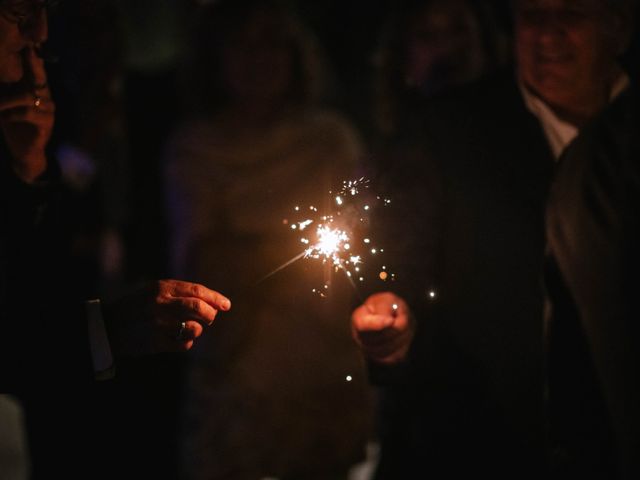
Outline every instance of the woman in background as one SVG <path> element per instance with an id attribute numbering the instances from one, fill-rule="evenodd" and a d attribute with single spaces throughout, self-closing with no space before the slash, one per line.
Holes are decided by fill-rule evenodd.
<path id="1" fill-rule="evenodd" d="M 419 115 L 425 102 L 434 97 L 475 81 L 504 64 L 506 59 L 507 43 L 503 32 L 498 29 L 495 12 L 482 2 L 474 2 L 467 0 L 406 0 L 400 3 L 382 31 L 377 58 L 377 75 L 375 83 L 374 112 L 374 130 L 381 139 L 389 139 L 397 135 Z"/>
<path id="2" fill-rule="evenodd" d="M 166 171 L 174 271 L 188 273 L 205 282 L 224 277 L 239 307 L 234 320 L 226 323 L 220 338 L 204 337 L 204 345 L 192 357 L 186 388 L 185 466 L 189 478 L 258 479 L 269 475 L 284 479 L 345 479 L 351 466 L 362 459 L 370 428 L 370 410 L 363 364 L 349 335 L 349 310 L 352 290 L 341 274 L 334 279 L 327 298 L 314 295 L 312 289 L 327 282 L 321 264 L 303 260 L 261 281 L 265 275 L 305 249 L 286 223 L 296 205 L 320 204 L 356 172 L 361 148 L 355 131 L 340 115 L 317 108 L 319 78 L 318 55 L 310 38 L 288 11 L 273 1 L 235 0 L 218 2 L 201 10 L 191 62 L 197 70 L 189 70 L 190 93 L 196 100 L 193 116 L 174 133 L 168 144 Z M 200 424 L 190 421 L 199 417 L 206 419 Z M 221 258 L 228 267 L 220 271 Z"/>

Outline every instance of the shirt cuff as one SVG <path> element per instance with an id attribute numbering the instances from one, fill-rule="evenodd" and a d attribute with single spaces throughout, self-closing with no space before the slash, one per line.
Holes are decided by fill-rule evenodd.
<path id="1" fill-rule="evenodd" d="M 87 315 L 89 339 L 90 346 L 95 376 L 96 380 L 106 380 L 115 377 L 115 368 L 112 354 L 102 314 L 101 305 L 99 299 L 85 301 L 85 306 Z"/>

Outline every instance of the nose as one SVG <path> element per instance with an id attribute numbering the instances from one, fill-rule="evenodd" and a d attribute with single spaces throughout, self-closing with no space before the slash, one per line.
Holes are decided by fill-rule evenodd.
<path id="1" fill-rule="evenodd" d="M 43 8 L 34 13 L 32 17 L 27 20 L 21 28 L 22 34 L 28 41 L 34 44 L 44 43 L 48 38 L 48 22 L 46 10 Z"/>

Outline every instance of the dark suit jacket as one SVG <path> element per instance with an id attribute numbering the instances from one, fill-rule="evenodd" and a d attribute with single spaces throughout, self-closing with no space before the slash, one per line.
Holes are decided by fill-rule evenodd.
<path id="1" fill-rule="evenodd" d="M 578 475 L 582 478 L 638 478 L 640 473 L 640 318 L 638 301 L 640 261 L 640 102 L 637 88 L 626 92 L 597 119 L 583 131 L 564 156 L 553 186 L 548 209 L 547 228 L 550 258 L 548 272 L 549 291 L 553 309 L 550 325 L 550 395 L 552 438 L 556 447 L 556 468 L 559 477 L 568 478 Z"/>
<path id="2" fill-rule="evenodd" d="M 89 379 L 91 368 L 87 337 L 86 319 L 82 311 L 82 303 L 76 295 L 75 280 L 67 265 L 69 244 L 64 236 L 63 218 L 57 210 L 56 199 L 58 195 L 54 181 L 47 180 L 40 186 L 30 186 L 22 182 L 10 171 L 10 168 L 4 160 L 0 166 L 0 220 L 1 224 L 0 245 L 0 301 L 2 329 L 2 374 L 0 378 L 1 392 L 15 392 L 36 387 L 52 381 L 56 383 L 72 378 L 74 383 L 78 378 Z"/>
<path id="3" fill-rule="evenodd" d="M 87 274 L 91 269 L 83 256 L 78 256 L 73 249 L 74 232 L 78 232 L 78 222 L 96 222 L 95 216 L 100 214 L 86 204 L 78 205 L 78 195 L 69 193 L 61 184 L 55 164 L 51 165 L 46 182 L 36 187 L 25 184 L 16 177 L 6 160 L 8 153 L 0 146 L 0 392 L 15 395 L 23 406 L 33 478 L 85 478 L 90 479 L 150 476 L 154 478 L 175 478 L 178 474 L 177 413 L 181 397 L 179 356 L 167 354 L 119 361 L 117 377 L 111 381 L 94 382 L 84 302 L 95 294 L 95 286 Z"/>
<path id="4" fill-rule="evenodd" d="M 88 478 L 95 478 L 84 470 L 84 465 L 94 446 L 90 435 L 96 425 L 92 414 L 93 376 L 86 321 L 81 298 L 76 294 L 78 278 L 71 269 L 65 216 L 58 206 L 60 192 L 52 178 L 36 188 L 23 183 L 12 173 L 4 149 L 0 163 L 0 393 L 14 394 L 22 404 L 29 443 L 33 478 L 51 478 L 59 473 L 70 479 L 69 474 L 80 473 Z"/>
<path id="5" fill-rule="evenodd" d="M 539 478 L 544 462 L 544 411 L 543 390 L 542 271 L 544 247 L 544 206 L 554 162 L 539 123 L 526 109 L 512 74 L 505 74 L 465 88 L 427 104 L 419 133 L 421 155 L 402 142 L 403 150 L 413 152 L 408 161 L 395 160 L 388 173 L 397 188 L 392 193 L 397 220 L 391 229 L 397 239 L 393 264 L 398 276 L 397 286 L 390 287 L 410 299 L 418 320 L 417 336 L 400 381 L 385 390 L 380 478 L 444 478 L 461 478 L 486 474 L 491 478 Z M 433 289 L 437 296 L 432 300 L 427 293 Z M 378 370 L 374 375 L 386 376 Z"/>

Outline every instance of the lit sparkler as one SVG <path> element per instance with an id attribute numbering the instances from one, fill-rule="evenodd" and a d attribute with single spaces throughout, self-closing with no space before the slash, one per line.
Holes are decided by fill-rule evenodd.
<path id="1" fill-rule="evenodd" d="M 324 264 L 330 264 L 336 271 L 341 270 L 345 273 L 347 278 L 357 292 L 356 282 L 364 282 L 365 278 L 362 267 L 365 262 L 363 258 L 371 256 L 375 257 L 384 253 L 384 248 L 380 248 L 370 237 L 362 234 L 366 227 L 372 208 L 378 204 L 386 207 L 392 202 L 388 199 L 377 196 L 367 195 L 362 198 L 360 194 L 369 189 L 370 183 L 368 179 L 362 178 L 357 180 L 345 181 L 341 190 L 334 195 L 330 192 L 334 200 L 334 210 L 328 214 L 322 215 L 318 213 L 318 208 L 311 206 L 306 210 L 297 205 L 294 209 L 297 215 L 308 213 L 319 214 L 314 218 L 303 217 L 296 222 L 283 221 L 292 231 L 304 233 L 299 242 L 307 246 L 304 251 L 266 275 L 263 280 L 301 259 L 308 258 L 319 260 Z M 394 274 L 387 271 L 384 265 L 377 276 L 381 281 L 394 280 Z M 325 296 L 328 285 L 324 284 L 324 288 L 313 288 L 313 292 Z"/>

